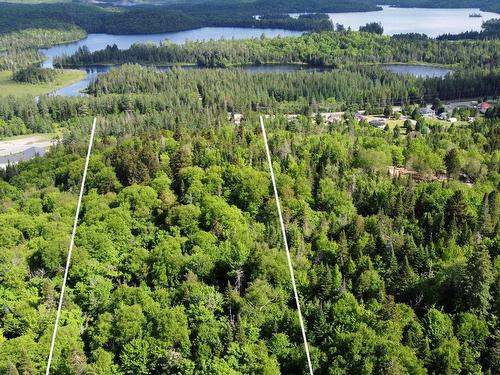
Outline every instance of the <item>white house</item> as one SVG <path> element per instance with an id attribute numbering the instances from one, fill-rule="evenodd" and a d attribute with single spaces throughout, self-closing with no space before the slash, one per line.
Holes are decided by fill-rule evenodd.
<path id="1" fill-rule="evenodd" d="M 422 116 L 427 117 L 434 117 L 435 115 L 435 111 L 428 107 L 424 107 L 426 108 L 421 108 L 420 111 L 419 111 Z"/>
<path id="2" fill-rule="evenodd" d="M 322 113 L 323 119 L 324 117 L 325 122 L 331 124 L 335 122 L 340 122 L 342 119 L 343 114 L 344 116 L 344 112 L 325 112 L 327 113 Z"/>

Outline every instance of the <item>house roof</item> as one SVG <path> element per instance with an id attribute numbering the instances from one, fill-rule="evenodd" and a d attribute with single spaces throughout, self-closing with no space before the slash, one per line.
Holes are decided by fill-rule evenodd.
<path id="1" fill-rule="evenodd" d="M 428 107 L 424 108 L 421 108 L 420 111 L 422 113 L 434 113 L 435 111 L 430 108 L 426 108 Z"/>
<path id="2" fill-rule="evenodd" d="M 487 108 L 491 107 L 493 105 L 487 102 L 483 102 L 479 104 L 478 107 Z"/>

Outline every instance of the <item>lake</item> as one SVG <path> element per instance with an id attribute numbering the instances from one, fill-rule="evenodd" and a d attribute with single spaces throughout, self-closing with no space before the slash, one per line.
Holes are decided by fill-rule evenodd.
<path id="1" fill-rule="evenodd" d="M 426 65 L 399 64 L 398 64 L 384 64 L 383 67 L 395 73 L 400 74 L 409 74 L 418 77 L 443 77 L 448 74 L 453 72 L 453 70 L 441 67 Z"/>
<path id="2" fill-rule="evenodd" d="M 383 64 L 381 66 L 397 74 L 409 74 L 418 77 L 443 77 L 447 74 L 454 71 L 446 68 L 428 65 L 398 64 Z M 87 88 L 90 83 L 100 74 L 107 72 L 113 68 L 119 66 L 89 66 L 80 69 L 86 71 L 87 75 L 84 79 L 75 83 L 55 91 L 50 95 L 71 96 L 76 96 L 85 95 L 81 92 Z M 295 64 L 269 64 L 267 65 L 246 65 L 235 68 L 251 73 L 283 73 L 299 71 L 318 72 L 333 70 L 327 67 L 326 68 Z M 181 68 L 190 69 L 200 69 L 195 66 L 180 66 Z M 167 67 L 158 67 L 159 70 L 164 71 L 171 69 Z"/>
<path id="3" fill-rule="evenodd" d="M 71 55 L 77 51 L 80 47 L 87 46 L 91 52 L 103 49 L 108 45 L 116 44 L 121 49 L 126 49 L 135 43 L 141 43 L 152 42 L 157 44 L 167 39 L 176 44 L 181 44 L 187 41 L 219 39 L 240 39 L 257 38 L 264 34 L 268 37 L 285 36 L 301 36 L 303 32 L 280 29 L 250 28 L 226 27 L 207 27 L 203 28 L 177 32 L 154 34 L 115 35 L 100 33 L 88 34 L 87 38 L 81 40 L 77 42 L 60 45 L 45 49 L 39 50 L 48 58 L 43 64 L 44 67 L 52 67 L 53 58 L 57 56 L 67 55 Z"/>
<path id="4" fill-rule="evenodd" d="M 56 96 L 78 96 L 83 95 L 82 90 L 86 89 L 90 83 L 100 74 L 107 72 L 113 68 L 119 66 L 88 66 L 80 69 L 86 72 L 87 76 L 82 80 L 57 90 L 50 94 Z M 251 73 L 283 73 L 297 71 L 317 71 L 330 70 L 327 68 L 311 67 L 306 65 L 294 64 L 269 64 L 267 65 L 247 65 L 238 67 L 238 68 Z M 196 66 L 191 65 L 189 66 L 180 66 L 181 68 L 188 69 L 200 69 Z M 171 69 L 168 67 L 158 67 L 159 70 L 164 71 Z"/>
<path id="5" fill-rule="evenodd" d="M 469 30 L 480 30 L 483 21 L 500 16 L 494 13 L 483 12 L 478 9 L 441 9 L 399 8 L 384 6 L 382 11 L 368 12 L 332 13 L 330 17 L 334 23 L 339 23 L 357 30 L 361 26 L 369 22 L 381 22 L 385 33 L 390 35 L 398 33 L 419 32 L 433 37 L 445 33 L 457 33 Z M 52 67 L 53 57 L 73 54 L 79 47 L 87 46 L 91 52 L 102 49 L 109 45 L 115 44 L 121 49 L 129 48 L 132 44 L 148 42 L 158 43 L 167 39 L 174 43 L 180 44 L 190 40 L 231 39 L 242 39 L 259 37 L 263 34 L 268 37 L 283 36 L 300 36 L 302 32 L 279 29 L 272 29 L 225 27 L 207 27 L 198 29 L 176 32 L 157 34 L 125 35 L 95 34 L 89 34 L 87 38 L 77 42 L 40 50 L 49 58 L 43 63 L 43 67 Z M 89 73 L 87 77 L 81 81 L 56 91 L 52 95 L 79 95 L 81 90 L 100 73 L 107 71 L 110 67 L 85 67 L 84 69 Z M 442 76 L 449 72 L 437 67 L 396 65 L 388 69 L 402 74 L 406 73 L 418 76 Z M 242 68 L 252 72 L 283 72 L 304 69 L 304 66 L 282 65 L 268 65 Z M 468 16 L 472 13 L 481 13 L 483 18 L 472 18 Z"/>
<path id="6" fill-rule="evenodd" d="M 382 11 L 368 12 L 330 13 L 330 17 L 334 23 L 339 23 L 356 30 L 361 26 L 369 22 L 381 22 L 384 28 L 384 32 L 389 35 L 413 32 L 424 33 L 433 37 L 446 33 L 457 33 L 470 30 L 480 30 L 482 22 L 492 18 L 498 18 L 500 15 L 489 12 L 483 12 L 478 9 L 471 8 L 467 9 L 434 9 L 412 8 L 399 8 L 384 6 Z M 230 27 L 206 27 L 198 29 L 176 32 L 156 34 L 122 35 L 98 34 L 89 34 L 87 38 L 74 43 L 56 46 L 39 50 L 49 58 L 44 63 L 44 67 L 51 67 L 53 58 L 64 54 L 71 55 L 80 47 L 87 46 L 92 51 L 103 49 L 108 45 L 116 44 L 120 49 L 128 48 L 134 43 L 140 43 L 149 42 L 158 43 L 167 39 L 175 43 L 183 43 L 189 40 L 232 39 L 241 39 L 259 37 L 263 34 L 268 37 L 283 36 L 299 36 L 302 32 L 279 29 L 246 28 Z M 480 13 L 482 18 L 468 17 L 472 13 Z"/>
<path id="7" fill-rule="evenodd" d="M 431 37 L 435 37 L 439 35 L 449 33 L 453 34 L 473 30 L 477 31 L 481 30 L 482 22 L 493 18 L 499 18 L 500 15 L 490 12 L 485 12 L 481 11 L 477 8 L 455 9 L 400 8 L 386 6 L 382 6 L 383 11 L 367 12 L 329 13 L 330 18 L 334 24 L 338 23 L 355 30 L 369 22 L 380 22 L 384 29 L 384 34 L 391 35 L 402 33 L 424 33 Z M 476 18 L 468 16 L 472 13 L 479 13 L 483 16 Z M 292 14 L 292 16 L 297 16 L 300 14 Z"/>
<path id="8" fill-rule="evenodd" d="M 55 96 L 80 96 L 85 95 L 81 92 L 87 88 L 92 81 L 100 74 L 107 72 L 113 67 L 110 66 L 93 66 L 91 67 L 79 68 L 87 73 L 85 78 L 79 81 L 64 87 L 53 92 L 48 95 Z"/>

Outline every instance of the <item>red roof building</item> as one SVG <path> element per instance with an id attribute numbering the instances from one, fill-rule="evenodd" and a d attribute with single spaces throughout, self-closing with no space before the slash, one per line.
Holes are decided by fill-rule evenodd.
<path id="1" fill-rule="evenodd" d="M 480 112 L 484 114 L 492 105 L 490 103 L 486 102 L 479 103 L 477 107 Z"/>

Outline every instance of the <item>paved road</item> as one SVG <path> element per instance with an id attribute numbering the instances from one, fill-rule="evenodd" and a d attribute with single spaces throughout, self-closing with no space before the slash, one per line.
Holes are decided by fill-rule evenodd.
<path id="1" fill-rule="evenodd" d="M 55 141 L 48 139 L 48 135 L 32 135 L 24 137 L 7 139 L 3 141 L 0 141 L 0 168 L 4 167 L 9 163 L 16 163 L 22 160 L 28 160 L 33 158 L 38 155 L 43 155 L 49 147 L 53 145 Z"/>
<path id="2" fill-rule="evenodd" d="M 459 107 L 472 107 L 477 105 L 477 98 L 473 98 L 469 99 L 453 100 L 447 101 L 443 101 L 443 105 L 444 104 L 446 109 L 451 112 L 452 111 L 456 108 Z"/>

